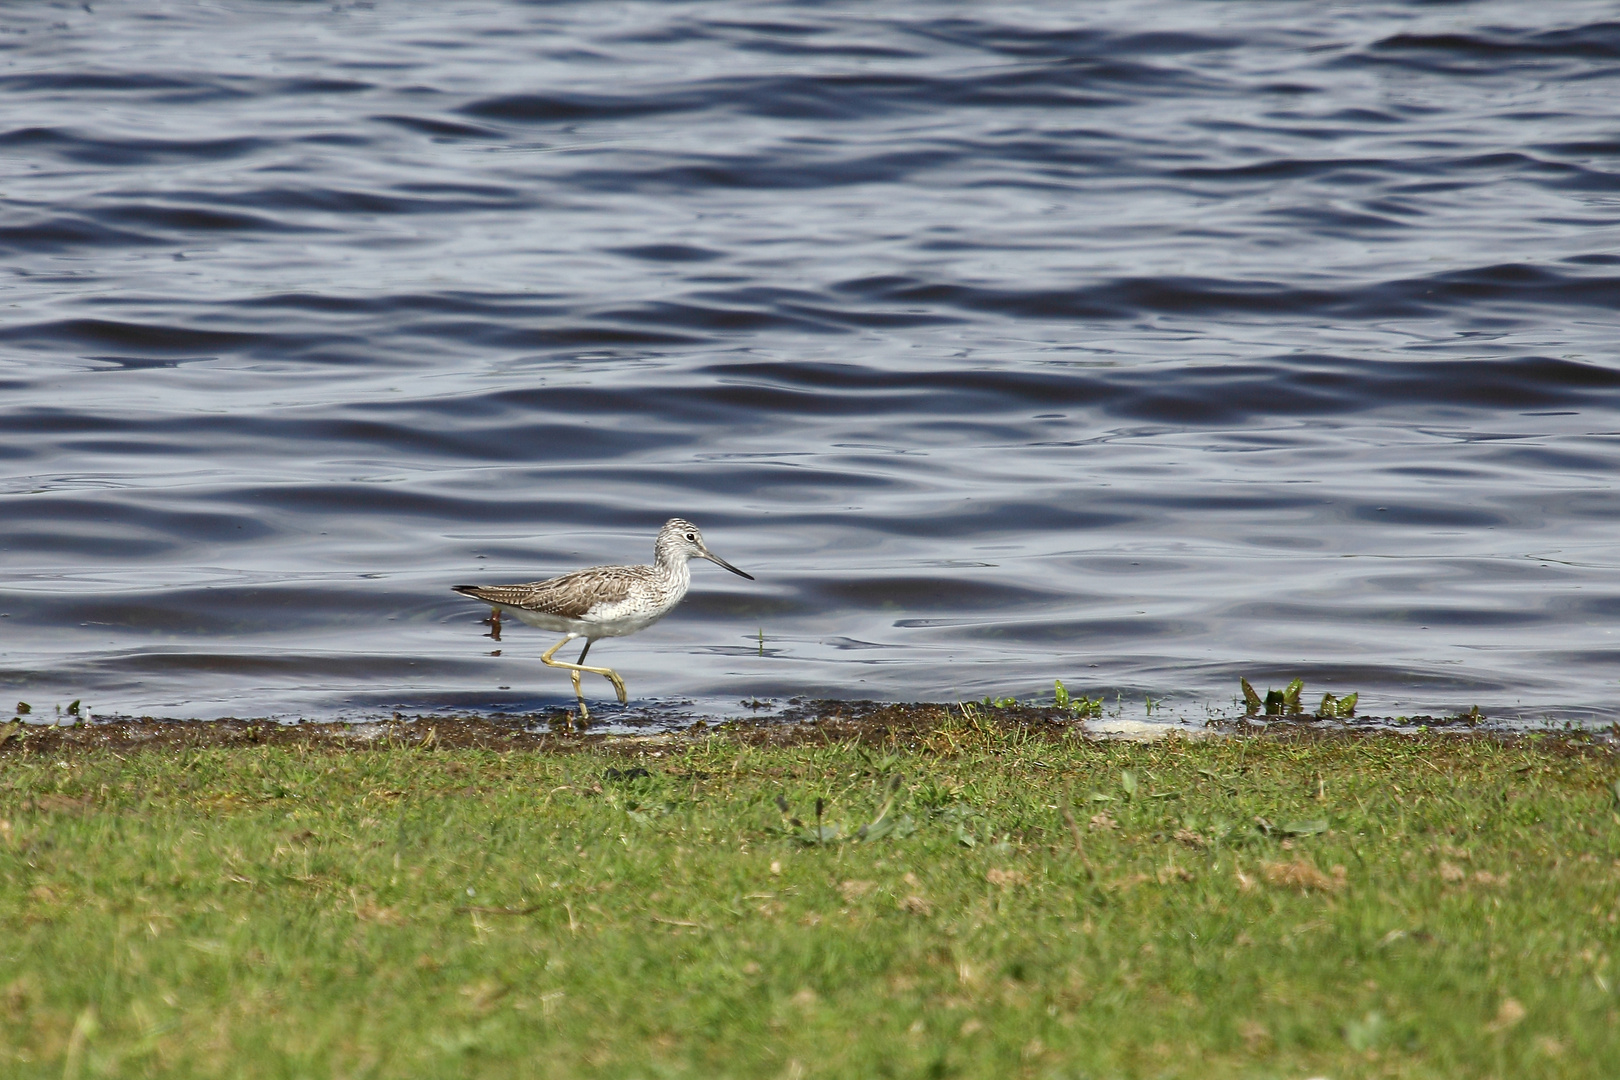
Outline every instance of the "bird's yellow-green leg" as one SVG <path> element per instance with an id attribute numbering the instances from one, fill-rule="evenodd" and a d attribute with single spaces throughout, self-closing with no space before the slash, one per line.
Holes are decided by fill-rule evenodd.
<path id="1" fill-rule="evenodd" d="M 621 704 L 627 703 L 627 690 L 621 677 L 610 668 L 588 666 L 581 664 L 554 660 L 553 656 L 560 648 L 579 635 L 569 635 L 542 655 L 541 660 L 547 665 L 571 670 L 577 693 L 579 689 L 577 672 L 587 672 L 601 675 L 609 680 L 614 686 Z M 589 642 L 581 655 L 582 660 L 589 647 Z M 583 698 L 581 694 L 580 699 L 583 707 Z"/>
<path id="2" fill-rule="evenodd" d="M 582 692 L 578 670 L 571 670 L 570 675 L 576 695 L 580 720 L 584 721 L 589 719 L 589 711 Z"/>

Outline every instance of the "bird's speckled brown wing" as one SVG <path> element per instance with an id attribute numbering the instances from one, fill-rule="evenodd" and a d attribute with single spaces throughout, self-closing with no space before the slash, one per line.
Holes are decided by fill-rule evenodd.
<path id="1" fill-rule="evenodd" d="M 625 599 L 630 593 L 634 582 L 648 571 L 645 567 L 609 566 L 585 569 L 543 581 L 519 584 L 487 586 L 460 585 L 452 587 L 455 591 L 491 604 L 522 609 L 569 619 L 583 618 L 594 606 L 615 604 Z"/>

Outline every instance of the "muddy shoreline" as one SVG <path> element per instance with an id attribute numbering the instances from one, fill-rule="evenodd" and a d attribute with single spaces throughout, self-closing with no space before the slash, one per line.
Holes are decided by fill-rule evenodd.
<path id="1" fill-rule="evenodd" d="M 1204 724 L 1135 724 L 1125 727 L 1108 718 L 1080 718 L 1058 707 L 822 700 L 800 702 L 768 717 L 729 719 L 716 723 L 700 719 L 683 728 L 652 728 L 644 732 L 581 727 L 572 713 L 496 714 L 452 713 L 414 715 L 356 722 L 287 722 L 229 717 L 209 720 L 101 716 L 88 721 L 31 722 L 31 716 L 0 725 L 0 756 L 18 753 L 62 753 L 77 750 L 136 751 L 272 745 L 357 749 L 402 747 L 570 752 L 588 749 L 635 752 L 655 746 L 678 745 L 719 735 L 749 745 L 772 746 L 849 744 L 872 747 L 949 749 L 954 742 L 973 743 L 975 735 L 1017 735 L 1036 740 L 1243 736 L 1301 740 L 1348 739 L 1438 731 L 1508 741 L 1548 737 L 1585 744 L 1613 741 L 1613 731 L 1527 732 L 1494 728 L 1477 716 L 1360 717 L 1349 720 L 1325 720 L 1310 716 L 1221 718 Z"/>

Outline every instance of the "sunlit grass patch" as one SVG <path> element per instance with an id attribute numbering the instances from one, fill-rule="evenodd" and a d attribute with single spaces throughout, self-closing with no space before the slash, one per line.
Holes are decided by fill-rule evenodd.
<path id="1" fill-rule="evenodd" d="M 0 759 L 0 1073 L 9 1076 L 1312 1076 L 1609 1076 L 1620 1054 L 1615 955 L 1620 877 L 1615 763 L 1605 748 L 1576 742 L 1416 736 L 1209 739 L 1137 745 L 1027 735 L 970 706 L 911 748 L 843 744 L 760 747 L 718 736 L 633 753 L 604 746 L 572 754 L 288 745 L 39 754 L 13 750 Z"/>

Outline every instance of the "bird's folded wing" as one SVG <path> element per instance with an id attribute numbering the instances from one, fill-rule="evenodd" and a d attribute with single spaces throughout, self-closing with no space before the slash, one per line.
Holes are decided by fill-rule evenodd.
<path id="1" fill-rule="evenodd" d="M 628 567 L 599 567 L 575 572 L 544 581 L 520 584 L 488 586 L 454 586 L 455 591 L 491 604 L 522 609 L 565 618 L 582 618 L 596 605 L 610 605 L 624 600 L 630 593 L 635 576 Z"/>

